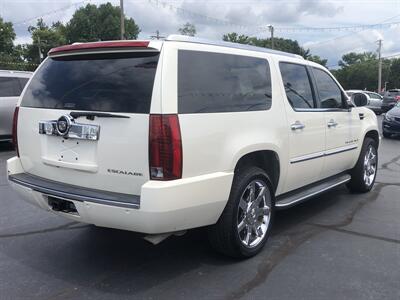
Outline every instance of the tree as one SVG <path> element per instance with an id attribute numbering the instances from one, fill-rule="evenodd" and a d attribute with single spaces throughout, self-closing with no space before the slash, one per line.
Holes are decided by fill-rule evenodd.
<path id="1" fill-rule="evenodd" d="M 338 63 L 339 66 L 344 67 L 352 65 L 356 63 L 359 63 L 368 61 L 372 60 L 376 60 L 376 54 L 369 52 L 359 53 L 351 52 L 342 56 L 342 58 Z"/>
<path id="2" fill-rule="evenodd" d="M 310 55 L 307 59 L 314 62 L 319 64 L 325 67 L 326 67 L 327 61 L 329 60 L 325 59 L 322 59 L 320 56 L 316 55 Z"/>
<path id="3" fill-rule="evenodd" d="M 390 67 L 389 76 L 386 80 L 382 80 L 388 82 L 387 89 L 398 88 L 400 88 L 400 58 L 396 58 L 398 59 L 392 59 L 391 62 Z"/>
<path id="4" fill-rule="evenodd" d="M 289 39 L 279 38 L 274 38 L 274 49 L 300 55 L 305 58 L 307 58 L 311 55 L 309 49 L 305 49 L 301 47 L 297 41 Z M 267 48 L 271 48 L 271 38 L 264 39 L 260 39 L 255 37 L 250 37 L 246 35 L 239 35 L 235 32 L 230 33 L 223 35 L 223 40 L 226 41 L 257 46 Z"/>
<path id="5" fill-rule="evenodd" d="M 187 22 L 180 28 L 178 30 L 180 34 L 188 36 L 192 36 L 192 37 L 196 35 L 196 30 L 195 25 L 188 22 Z"/>
<path id="6" fill-rule="evenodd" d="M 61 23 L 54 23 L 50 28 L 42 19 L 38 19 L 35 26 L 29 26 L 28 30 L 31 34 L 32 42 L 33 43 L 26 46 L 25 57 L 28 62 L 38 64 L 41 60 L 39 57 L 39 50 L 42 58 L 46 57 L 48 52 L 51 48 L 66 44 L 66 39 L 63 30 L 65 29 Z"/>
<path id="7" fill-rule="evenodd" d="M 68 43 L 79 42 L 84 42 L 106 40 L 116 40 L 120 39 L 120 8 L 115 6 L 108 2 L 108 3 L 99 5 L 98 8 L 96 5 L 88 4 L 86 6 L 76 10 L 71 19 L 65 27 L 65 35 Z M 132 18 L 125 18 L 125 38 L 130 39 L 137 39 L 140 30 Z"/>
<path id="8" fill-rule="evenodd" d="M 13 26 L 11 22 L 4 22 L 4 21 L 0 16 L 0 53 L 5 54 L 11 54 L 13 49 L 13 43 L 16 37 L 16 35 L 14 31 Z"/>
<path id="9" fill-rule="evenodd" d="M 24 47 L 19 45 L 15 46 L 14 43 L 16 36 L 13 26 L 12 22 L 5 22 L 0 16 L 0 69 L 4 69 L 31 70 L 35 66 L 27 66 L 23 59 L 25 50 Z"/>
<path id="10" fill-rule="evenodd" d="M 239 35 L 235 32 L 231 32 L 233 33 L 224 34 L 223 36 L 223 40 L 226 41 L 243 44 L 251 44 L 250 37 L 245 35 Z"/>
<path id="11" fill-rule="evenodd" d="M 335 76 L 345 89 L 365 89 L 373 91 L 377 90 L 378 78 L 378 60 L 375 54 L 371 52 L 359 53 L 351 52 L 343 55 L 341 60 L 339 61 L 340 69 L 332 71 Z M 391 76 L 391 60 L 383 60 L 382 69 L 382 82 L 389 81 L 389 76 Z"/>

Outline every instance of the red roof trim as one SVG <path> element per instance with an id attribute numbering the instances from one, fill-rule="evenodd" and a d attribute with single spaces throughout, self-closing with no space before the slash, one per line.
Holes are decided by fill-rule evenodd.
<path id="1" fill-rule="evenodd" d="M 149 41 L 108 41 L 104 42 L 93 42 L 78 44 L 66 45 L 50 49 L 49 53 L 47 54 L 55 54 L 55 53 L 72 51 L 81 50 L 86 50 L 102 48 L 116 48 L 139 47 L 148 47 L 149 43 Z"/>

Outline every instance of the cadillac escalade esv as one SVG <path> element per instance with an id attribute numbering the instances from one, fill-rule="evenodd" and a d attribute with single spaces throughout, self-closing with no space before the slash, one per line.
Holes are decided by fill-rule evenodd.
<path id="1" fill-rule="evenodd" d="M 67 218 L 100 226 L 140 232 L 150 237 L 164 236 L 198 227 L 207 227 L 211 243 L 219 252 L 236 257 L 249 257 L 259 252 L 267 241 L 276 210 L 290 207 L 344 183 L 352 192 L 368 192 L 373 187 L 377 171 L 379 137 L 376 115 L 366 107 L 350 107 L 343 89 L 326 68 L 295 55 L 251 46 L 179 36 L 170 36 L 164 41 L 117 41 L 74 44 L 51 49 L 45 61 L 41 64 L 24 90 L 15 112 L 14 135 L 18 155 L 8 160 L 8 178 L 11 185 L 28 201 L 39 207 Z"/>

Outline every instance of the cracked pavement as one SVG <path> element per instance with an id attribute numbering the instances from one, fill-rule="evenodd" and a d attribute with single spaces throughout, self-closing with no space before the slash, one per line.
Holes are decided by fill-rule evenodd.
<path id="1" fill-rule="evenodd" d="M 351 194 L 342 186 L 291 209 L 277 213 L 272 235 L 263 251 L 256 257 L 243 261 L 232 260 L 214 253 L 207 243 L 203 230 L 194 230 L 181 237 L 172 237 L 157 246 L 152 246 L 135 233 L 102 228 L 70 221 L 41 210 L 22 201 L 6 182 L 5 160 L 15 154 L 7 144 L 0 144 L 0 299 L 200 299 L 400 299 L 400 138 L 394 139 L 382 139 L 379 151 L 379 171 L 374 190 L 367 194 Z"/>

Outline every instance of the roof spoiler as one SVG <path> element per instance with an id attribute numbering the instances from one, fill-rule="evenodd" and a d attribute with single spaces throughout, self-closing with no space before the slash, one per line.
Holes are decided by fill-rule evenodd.
<path id="1" fill-rule="evenodd" d="M 63 53 L 75 51 L 87 50 L 110 49 L 133 48 L 147 48 L 149 44 L 149 41 L 128 41 L 123 40 L 119 41 L 104 41 L 96 42 L 80 43 L 76 43 L 69 45 L 60 46 L 49 50 L 48 55 L 51 55 Z"/>

